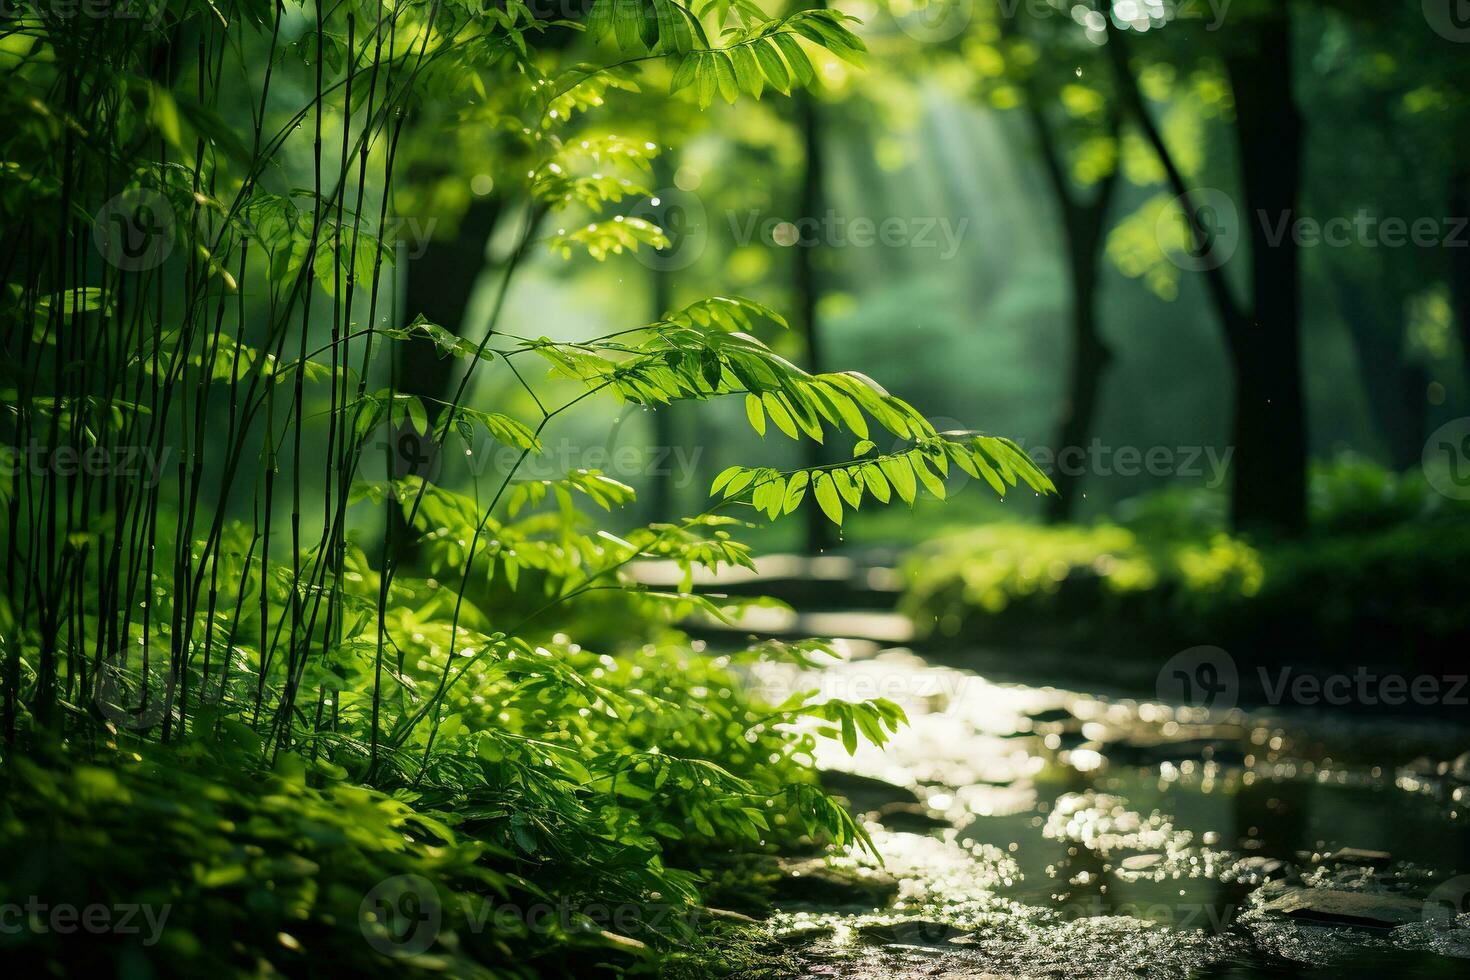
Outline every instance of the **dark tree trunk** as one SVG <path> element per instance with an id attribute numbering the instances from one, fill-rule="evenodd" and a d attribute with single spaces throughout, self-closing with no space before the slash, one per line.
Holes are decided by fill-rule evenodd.
<path id="1" fill-rule="evenodd" d="M 1067 447 L 1085 447 L 1093 432 L 1101 388 L 1111 352 L 1100 336 L 1097 313 L 1097 250 L 1094 242 L 1074 242 L 1071 248 L 1071 351 L 1068 375 L 1068 396 L 1062 410 L 1053 460 L 1060 462 Z M 1051 477 L 1058 493 L 1045 499 L 1045 517 L 1054 523 L 1070 521 L 1075 515 L 1084 473 L 1054 465 Z"/>
<path id="2" fill-rule="evenodd" d="M 502 203 L 496 196 L 474 200 L 462 218 L 453 237 L 429 240 L 420 256 L 406 260 L 403 286 L 402 325 L 412 323 L 419 315 L 459 336 L 468 306 L 486 262 L 487 245 L 501 213 Z M 431 430 L 446 407 L 441 403 L 451 400 L 455 367 L 461 364 L 456 358 L 442 355 L 429 338 L 415 338 L 400 344 L 397 351 L 397 388 L 401 393 L 422 397 Z M 411 566 L 418 560 L 418 538 L 408 530 L 403 513 L 392 507 L 388 518 L 393 524 L 390 535 L 396 544 L 397 560 Z"/>
<path id="3" fill-rule="evenodd" d="M 1390 464 L 1398 472 L 1419 465 L 1427 432 L 1426 371 L 1406 358 L 1406 337 L 1402 322 L 1403 298 L 1397 289 L 1385 286 L 1383 291 L 1391 298 L 1388 308 L 1376 303 L 1359 281 L 1346 278 L 1335 284 L 1342 299 L 1341 311 L 1355 346 L 1360 379 L 1376 425 L 1384 442 Z"/>
<path id="4" fill-rule="evenodd" d="M 1100 335 L 1097 294 L 1100 251 L 1112 196 L 1118 177 L 1116 169 L 1102 181 L 1090 200 L 1081 200 L 1068 175 L 1064 157 L 1045 112 L 1044 99 L 1028 78 L 1025 82 L 1027 115 L 1037 139 L 1039 155 L 1059 209 L 1068 263 L 1068 281 L 1070 289 L 1069 334 L 1070 349 L 1066 399 L 1059 414 L 1051 477 L 1058 492 L 1044 500 L 1044 516 L 1049 523 L 1065 522 L 1075 517 L 1084 472 L 1063 470 L 1060 465 L 1067 447 L 1084 447 L 1092 435 L 1102 384 L 1112 354 Z M 1109 122 L 1110 133 L 1115 142 L 1121 135 L 1121 116 L 1115 112 Z M 1002 32 L 1010 39 L 1016 36 L 1015 26 L 1003 18 Z"/>
<path id="5" fill-rule="evenodd" d="M 1207 264 L 1201 271 L 1229 348 L 1235 393 L 1231 432 L 1235 466 L 1230 518 L 1235 529 L 1295 534 L 1305 529 L 1307 444 L 1301 373 L 1298 248 L 1289 234 L 1273 239 L 1280 222 L 1294 218 L 1300 183 L 1302 123 L 1292 98 L 1293 73 L 1289 15 L 1283 11 L 1264 15 L 1246 28 L 1245 46 L 1228 51 L 1224 61 L 1234 89 L 1244 200 L 1236 219 L 1243 224 L 1251 245 L 1251 304 L 1241 309 L 1219 264 Z M 1165 169 L 1173 193 L 1181 200 L 1197 249 L 1211 241 L 1199 207 L 1147 109 L 1130 66 L 1124 36 L 1107 19 L 1110 57 L 1121 95 Z"/>
<path id="6" fill-rule="evenodd" d="M 503 208 L 498 198 L 490 197 L 472 201 L 452 238 L 429 240 L 421 256 L 406 260 L 403 290 L 403 313 L 405 325 L 420 315 L 458 335 L 462 333 L 463 320 L 478 279 L 486 264 L 486 247 Z M 417 338 L 399 345 L 398 387 L 403 393 L 447 401 L 456 359 L 440 355 L 431 339 Z M 426 399 L 425 406 L 431 420 L 437 420 L 442 406 Z"/>
<path id="7" fill-rule="evenodd" d="M 653 474 L 649 497 L 650 521 L 668 521 L 674 516 L 674 489 L 671 475 Z M 664 268 L 654 267 L 651 271 L 651 319 L 657 319 L 669 311 L 672 304 L 672 274 Z M 673 405 L 655 406 L 652 417 L 654 439 L 658 453 L 671 453 L 675 438 Z M 668 187 L 673 183 L 666 156 L 662 153 L 653 160 L 654 186 L 658 188 Z M 655 458 L 669 458 L 664 456 L 655 455 Z"/>
<path id="8" fill-rule="evenodd" d="M 821 294 L 815 263 L 818 249 L 822 246 L 819 232 L 813 232 L 813 241 L 799 240 L 794 249 L 794 284 L 797 295 L 797 314 L 806 348 L 806 369 L 815 375 L 826 368 L 817 320 L 816 307 Z M 797 99 L 805 153 L 798 212 L 803 218 L 817 219 L 821 217 L 824 164 L 821 118 L 814 97 L 804 90 Z M 818 507 L 808 506 L 806 510 L 806 551 L 814 554 L 830 548 L 836 543 L 832 526 Z M 828 460 L 823 445 L 806 438 L 803 442 L 806 467 L 822 466 Z"/>
<path id="9" fill-rule="evenodd" d="M 1300 181 L 1302 122 L 1293 99 L 1293 65 L 1290 22 L 1285 12 L 1264 16 L 1254 24 L 1245 46 L 1230 51 L 1225 58 L 1236 102 L 1238 142 L 1246 208 L 1241 209 L 1251 247 L 1251 314 L 1236 318 L 1229 340 L 1236 378 L 1233 432 L 1235 475 L 1231 514 L 1236 529 L 1294 534 L 1305 530 L 1307 442 L 1301 366 L 1299 250 L 1290 233 L 1273 242 L 1270 233 L 1285 216 L 1295 217 Z"/>
<path id="10" fill-rule="evenodd" d="M 1470 244 L 1466 243 L 1462 234 L 1457 247 L 1448 249 L 1450 256 L 1449 280 L 1453 317 L 1461 350 L 1462 368 L 1468 391 L 1470 391 Z M 1462 169 L 1452 178 L 1449 213 L 1453 216 L 1464 217 L 1470 214 L 1470 169 Z"/>

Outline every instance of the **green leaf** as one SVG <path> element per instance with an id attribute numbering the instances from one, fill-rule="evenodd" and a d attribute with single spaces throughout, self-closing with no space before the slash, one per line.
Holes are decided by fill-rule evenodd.
<path id="1" fill-rule="evenodd" d="M 832 478 L 827 473 L 818 473 L 813 477 L 814 483 L 813 487 L 816 499 L 822 512 L 835 524 L 841 526 L 843 517 L 843 510 L 839 492 Z"/>
<path id="2" fill-rule="evenodd" d="M 771 40 L 767 38 L 761 38 L 750 42 L 755 57 L 766 77 L 774 87 L 784 93 L 790 93 L 790 78 L 785 65 Z"/>
<path id="3" fill-rule="evenodd" d="M 753 394 L 747 394 L 745 400 L 745 407 L 748 420 L 753 429 L 760 435 L 764 436 L 766 429 L 766 420 L 761 399 Z"/>
<path id="4" fill-rule="evenodd" d="M 913 469 L 930 493 L 942 501 L 946 496 L 946 490 L 943 480 L 929 469 L 929 462 L 926 456 L 918 451 L 912 451 L 909 456 Z"/>
<path id="5" fill-rule="evenodd" d="M 730 49 L 736 79 L 741 90 L 759 99 L 763 90 L 763 76 L 749 45 L 740 45 Z"/>
<path id="6" fill-rule="evenodd" d="M 736 75 L 729 56 L 724 50 L 712 52 L 720 92 L 727 102 L 733 104 L 739 96 L 740 90 Z"/>
<path id="7" fill-rule="evenodd" d="M 792 475 L 788 482 L 783 509 L 784 513 L 789 514 L 795 511 L 803 500 L 809 484 L 809 478 L 806 471 L 798 471 Z"/>
<path id="8" fill-rule="evenodd" d="M 798 430 L 786 405 L 781 396 L 773 392 L 766 392 L 762 399 L 768 413 L 779 429 L 791 439 L 799 439 Z"/>
<path id="9" fill-rule="evenodd" d="M 800 85 L 806 87 L 810 86 L 815 78 L 815 73 L 810 61 L 798 42 L 790 34 L 778 33 L 771 37 L 780 49 Z"/>
<path id="10" fill-rule="evenodd" d="M 887 457 L 877 461 L 882 473 L 886 476 L 901 498 L 907 503 L 913 504 L 915 498 L 917 487 L 914 471 L 904 457 Z"/>

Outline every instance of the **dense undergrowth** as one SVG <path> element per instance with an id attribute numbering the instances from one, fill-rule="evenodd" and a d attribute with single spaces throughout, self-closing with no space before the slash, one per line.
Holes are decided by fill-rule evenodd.
<path id="1" fill-rule="evenodd" d="M 720 854 L 871 845 L 863 832 L 814 782 L 812 738 L 883 743 L 904 716 L 888 701 L 755 703 L 737 682 L 741 658 L 819 659 L 821 644 L 770 644 L 714 658 L 668 625 L 697 610 L 722 616 L 729 602 L 637 586 L 624 571 L 640 557 L 714 568 L 751 561 L 732 531 L 811 507 L 837 522 L 866 501 L 944 494 L 943 475 L 955 465 L 996 489 L 1051 487 L 1013 442 L 979 433 L 940 433 L 914 409 L 861 374 L 803 372 L 765 343 L 786 321 L 758 301 L 721 297 L 627 320 L 607 335 L 556 340 L 499 318 L 521 254 L 538 243 L 614 261 L 668 243 L 661 229 L 618 208 L 649 193 L 654 139 L 609 133 L 608 115 L 636 132 L 641 85 L 691 90 L 700 103 L 790 90 L 813 82 L 812 57 L 862 58 L 845 16 L 818 8 L 771 18 L 754 5 L 594 2 L 584 22 L 540 20 L 526 5 L 441 2 L 311 4 L 172 0 L 151 16 L 63 18 L 27 4 L 0 36 L 3 169 L 0 178 L 5 468 L 0 573 L 0 721 L 3 725 L 0 959 L 28 975 L 572 975 L 676 965 L 687 974 L 766 955 L 740 938 L 712 948 L 717 918 L 701 909 L 702 874 Z M 602 403 L 663 404 L 740 398 L 756 431 L 853 444 L 817 468 L 731 467 L 715 481 L 716 503 L 693 518 L 629 529 L 602 515 L 632 500 L 628 486 L 590 469 L 531 479 L 522 469 L 562 413 Z M 486 330 L 474 337 L 393 308 L 394 215 L 434 207 L 450 225 L 489 187 L 519 225 Z M 453 362 L 444 391 L 408 391 L 400 350 L 412 344 Z M 525 411 L 500 413 L 475 398 L 489 390 Z M 475 463 L 505 448 L 516 462 L 490 471 Z"/>
<path id="2" fill-rule="evenodd" d="M 1027 644 L 1042 642 L 1147 656 L 1193 644 L 1220 645 L 1239 655 L 1286 662 L 1339 661 L 1424 669 L 1448 668 L 1470 627 L 1470 609 L 1462 600 L 1470 567 L 1470 509 L 1433 491 L 1420 472 L 1397 475 L 1354 456 L 1315 467 L 1310 482 L 1313 532 L 1298 540 L 1253 540 L 1227 532 L 1223 494 L 1171 489 L 1127 502 L 1114 519 L 1079 525 L 994 524 L 934 541 L 908 563 L 905 608 L 931 637 Z"/>

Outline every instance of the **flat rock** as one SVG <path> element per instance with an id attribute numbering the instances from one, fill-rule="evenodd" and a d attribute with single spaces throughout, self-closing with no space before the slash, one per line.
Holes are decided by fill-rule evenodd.
<path id="1" fill-rule="evenodd" d="M 892 803 L 922 804 L 921 799 L 913 790 L 876 778 L 838 770 L 824 770 L 818 773 L 820 784 L 826 792 L 846 798 L 857 812 L 870 812 Z"/>
<path id="2" fill-rule="evenodd" d="M 1392 855 L 1388 852 L 1348 847 L 1344 847 L 1326 856 L 1325 860 L 1329 862 L 1372 867 L 1386 867 L 1392 860 Z"/>
<path id="3" fill-rule="evenodd" d="M 1132 855 L 1122 859 L 1119 865 L 1122 870 L 1133 872 L 1140 872 L 1149 870 L 1164 862 L 1164 855 L 1155 853 Z"/>
<path id="4" fill-rule="evenodd" d="M 1241 859 L 1235 867 L 1238 874 L 1252 875 L 1267 879 L 1287 873 L 1285 861 L 1263 855 L 1253 855 Z"/>
<path id="5" fill-rule="evenodd" d="M 874 923 L 861 926 L 856 931 L 864 941 L 882 944 L 896 944 L 922 946 L 946 945 L 953 939 L 969 935 L 970 931 L 940 921 L 917 919 L 888 923 Z"/>
<path id="6" fill-rule="evenodd" d="M 887 828 L 894 831 L 923 834 L 938 829 L 950 828 L 951 824 L 947 820 L 933 814 L 926 807 L 915 803 L 895 802 L 883 805 L 875 814 L 877 820 Z"/>
<path id="7" fill-rule="evenodd" d="M 1424 903 L 1396 895 L 1353 892 L 1330 889 L 1292 888 L 1262 906 L 1262 911 L 1300 920 L 1331 925 L 1354 926 L 1385 929 L 1420 921 L 1424 912 Z"/>
<path id="8" fill-rule="evenodd" d="M 886 907 L 898 893 L 898 882 L 886 873 L 869 869 L 850 869 L 834 868 L 820 858 L 800 860 L 784 859 L 779 864 L 784 875 L 774 883 L 773 889 L 779 901 L 810 903 L 823 906 L 877 908 Z"/>
<path id="9" fill-rule="evenodd" d="M 1052 724 L 1070 722 L 1075 720 L 1075 716 L 1065 708 L 1058 707 L 1041 710 L 1027 715 L 1033 725 Z"/>
<path id="10" fill-rule="evenodd" d="M 821 941 L 831 937 L 835 931 L 831 926 L 819 925 L 810 925 L 795 928 L 781 933 L 775 936 L 775 941 L 786 947 L 797 947 Z"/>

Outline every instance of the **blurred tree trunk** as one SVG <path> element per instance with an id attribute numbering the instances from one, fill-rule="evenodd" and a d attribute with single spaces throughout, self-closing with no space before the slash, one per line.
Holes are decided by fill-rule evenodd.
<path id="1" fill-rule="evenodd" d="M 463 321 L 476 285 L 487 263 L 486 248 L 504 207 L 498 196 L 474 199 L 451 237 L 431 239 L 424 247 L 423 254 L 405 263 L 402 312 L 405 326 L 419 316 L 462 336 Z M 431 339 L 418 337 L 398 345 L 398 387 L 401 392 L 426 398 L 425 407 L 431 421 L 437 421 L 443 406 L 427 399 L 447 400 L 457 359 L 441 355 Z"/>
<path id="2" fill-rule="evenodd" d="M 1451 296 L 1452 314 L 1461 350 L 1462 365 L 1468 393 L 1470 393 L 1470 247 L 1462 239 L 1458 246 L 1448 250 L 1450 257 L 1449 284 Z M 1451 216 L 1462 218 L 1470 215 L 1470 167 L 1458 171 L 1451 179 L 1450 202 L 1449 212 Z"/>
<path id="3" fill-rule="evenodd" d="M 673 477 L 654 474 L 649 499 L 651 521 L 669 521 L 674 515 L 674 496 Z M 651 269 L 651 321 L 662 317 L 672 307 L 672 277 L 670 271 L 656 266 Z M 652 413 L 656 458 L 666 458 L 656 454 L 671 452 L 675 439 L 675 428 L 672 405 L 656 406 Z M 655 189 L 671 187 L 672 176 L 665 153 L 661 152 L 652 162 Z"/>
<path id="4" fill-rule="evenodd" d="M 1290 15 L 1284 8 L 1253 20 L 1244 44 L 1226 51 L 1225 63 L 1235 97 L 1238 148 L 1246 208 L 1241 216 L 1249 230 L 1251 261 L 1251 315 L 1236 317 L 1230 345 L 1236 369 L 1236 401 L 1234 413 L 1235 478 L 1231 512 L 1235 528 L 1299 534 L 1306 526 L 1306 471 L 1308 451 L 1302 379 L 1299 248 L 1290 232 L 1273 241 L 1272 231 L 1285 217 L 1295 217 L 1301 182 L 1302 121 L 1293 98 L 1294 72 Z"/>
<path id="5" fill-rule="evenodd" d="M 1067 396 L 1060 413 L 1057 440 L 1052 457 L 1056 462 L 1067 447 L 1083 447 L 1092 435 L 1102 383 L 1112 352 L 1100 336 L 1097 292 L 1100 256 L 1109 207 L 1117 179 L 1116 169 L 1102 181 L 1089 200 L 1079 195 L 1068 178 L 1063 157 L 1043 110 L 1032 92 L 1027 93 L 1027 111 L 1039 143 L 1041 158 L 1061 214 L 1067 259 L 1070 294 L 1070 355 Z M 1045 517 L 1054 524 L 1074 518 L 1083 474 L 1054 467 L 1052 478 L 1058 493 L 1045 499 Z M 1115 142 L 1119 134 L 1120 120 L 1115 116 L 1109 125 Z"/>
<path id="6" fill-rule="evenodd" d="M 421 255 L 405 262 L 402 296 L 401 325 L 412 323 L 419 315 L 457 335 L 462 335 L 467 309 L 480 276 L 487 264 L 487 247 L 504 207 L 498 196 L 473 199 L 451 237 L 429 239 Z M 417 337 L 397 345 L 397 390 L 405 394 L 419 396 L 423 401 L 431 433 L 452 395 L 451 388 L 458 359 L 440 354 L 432 339 Z M 418 537 L 410 532 L 400 509 L 390 508 L 391 538 L 396 543 L 397 560 L 412 565 L 418 556 Z"/>
<path id="7" fill-rule="evenodd" d="M 821 294 L 815 262 L 817 251 L 821 248 L 820 231 L 815 230 L 813 242 L 798 240 L 793 250 L 797 314 L 806 350 L 806 369 L 813 374 L 825 371 L 825 360 L 817 320 L 817 305 Z M 804 158 L 798 210 L 801 217 L 812 220 L 814 228 L 821 229 L 822 187 L 824 168 L 822 120 L 815 98 L 805 89 L 798 94 L 798 116 L 803 136 Z M 805 507 L 806 520 L 805 548 L 814 554 L 833 547 L 835 540 L 832 526 L 818 507 Z M 828 460 L 824 445 L 804 438 L 805 467 L 822 466 Z"/>
<path id="8" fill-rule="evenodd" d="M 1218 312 L 1230 355 L 1235 393 L 1231 434 L 1235 462 L 1230 521 L 1235 529 L 1294 535 L 1305 530 L 1307 445 L 1301 366 L 1299 249 L 1288 228 L 1277 240 L 1278 229 L 1295 217 L 1301 177 L 1302 122 L 1292 98 L 1293 70 L 1289 13 L 1282 10 L 1264 13 L 1241 28 L 1245 37 L 1229 39 L 1224 58 L 1236 102 L 1236 130 L 1244 195 L 1237 219 L 1245 226 L 1251 254 L 1250 303 L 1243 307 L 1236 301 L 1219 263 L 1206 263 L 1201 270 L 1209 297 Z M 1194 244 L 1206 256 L 1212 239 L 1182 174 L 1145 105 L 1129 60 L 1126 39 L 1107 19 L 1108 48 L 1121 96 L 1159 159 L 1191 225 Z"/>
<path id="9" fill-rule="evenodd" d="M 1427 431 L 1426 371 L 1408 359 L 1407 338 L 1403 323 L 1404 297 L 1400 289 L 1384 284 L 1381 292 L 1389 298 L 1389 303 L 1375 302 L 1372 293 L 1356 278 L 1344 277 L 1334 284 L 1339 295 L 1342 315 L 1354 343 L 1360 379 L 1377 427 L 1384 441 L 1391 467 L 1401 472 L 1419 464 Z"/>

